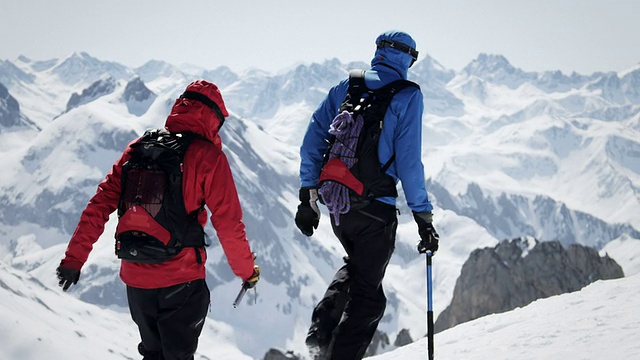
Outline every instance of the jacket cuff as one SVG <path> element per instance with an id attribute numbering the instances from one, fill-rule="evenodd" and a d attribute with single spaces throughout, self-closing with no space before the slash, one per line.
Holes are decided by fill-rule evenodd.
<path id="1" fill-rule="evenodd" d="M 66 258 L 61 261 L 60 266 L 63 267 L 73 269 L 79 271 L 80 271 L 83 265 L 83 263 L 79 261 L 71 259 Z"/>
<path id="2" fill-rule="evenodd" d="M 418 225 L 432 223 L 433 219 L 433 213 L 430 211 L 426 212 L 422 212 L 418 213 L 417 212 L 413 212 L 414 219 Z"/>

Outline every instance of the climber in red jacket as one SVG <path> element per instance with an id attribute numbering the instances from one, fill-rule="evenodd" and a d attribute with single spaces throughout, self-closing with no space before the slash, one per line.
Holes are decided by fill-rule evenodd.
<path id="1" fill-rule="evenodd" d="M 176 100 L 164 128 L 171 133 L 193 133 L 193 139 L 184 154 L 182 169 L 182 191 L 186 213 L 195 215 L 200 226 L 204 227 L 207 220 L 207 211 L 199 211 L 205 204 L 212 214 L 210 218 L 232 271 L 245 282 L 245 287 L 254 287 L 259 278 L 260 270 L 255 264 L 242 220 L 242 212 L 237 192 L 228 161 L 223 151 L 218 132 L 228 114 L 220 92 L 216 85 L 206 81 L 198 80 L 188 85 L 183 95 Z M 139 328 L 142 340 L 139 349 L 145 359 L 193 359 L 210 302 L 209 291 L 205 281 L 206 250 L 202 247 L 184 247 L 171 259 L 158 263 L 141 263 L 122 259 L 120 277 L 127 287 L 127 297 L 132 318 Z M 94 244 L 102 233 L 111 213 L 118 209 L 121 202 L 123 167 L 132 156 L 132 146 L 141 139 L 137 139 L 130 144 L 101 184 L 83 212 L 78 225 L 69 242 L 64 258 L 57 269 L 59 284 L 65 291 L 79 280 L 81 268 L 85 264 Z"/>

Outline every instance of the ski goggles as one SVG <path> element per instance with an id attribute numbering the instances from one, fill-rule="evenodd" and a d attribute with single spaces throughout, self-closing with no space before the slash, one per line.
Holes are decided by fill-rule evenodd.
<path id="1" fill-rule="evenodd" d="M 413 58 L 412 62 L 410 66 L 411 66 L 417 61 L 419 53 L 418 51 L 405 44 L 391 40 L 387 39 L 382 39 L 376 43 L 378 49 L 387 48 L 387 47 L 395 49 L 401 52 L 409 54 Z"/>

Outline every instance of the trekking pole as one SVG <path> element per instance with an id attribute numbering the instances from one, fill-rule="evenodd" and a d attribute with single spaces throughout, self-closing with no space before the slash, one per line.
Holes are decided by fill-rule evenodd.
<path id="1" fill-rule="evenodd" d="M 427 250 L 426 255 L 427 279 L 427 342 L 428 360 L 434 360 L 434 326 L 433 315 L 432 292 L 432 259 L 433 253 Z"/>

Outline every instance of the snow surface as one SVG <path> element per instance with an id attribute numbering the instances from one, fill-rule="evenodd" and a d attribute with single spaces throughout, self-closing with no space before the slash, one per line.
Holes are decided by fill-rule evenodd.
<path id="1" fill-rule="evenodd" d="M 640 274 L 614 280 L 598 281 L 577 292 L 538 300 L 524 307 L 505 313 L 491 315 L 462 324 L 434 335 L 435 359 L 491 359 L 495 360 L 560 359 L 640 359 L 640 343 L 636 340 L 640 327 L 640 298 Z M 86 359 L 131 359 L 136 350 L 138 339 L 136 329 L 126 312 L 101 308 L 76 299 L 60 291 L 55 285 L 45 285 L 35 278 L 0 261 L 0 331 L 2 335 L 0 359 L 14 360 L 59 359 L 75 360 Z M 252 358 L 239 352 L 234 344 L 232 328 L 209 318 L 206 323 L 195 360 L 217 359 L 242 360 Z M 414 343 L 382 355 L 371 357 L 376 360 L 426 360 L 426 337 Z M 415 309 L 414 315 L 424 319 L 424 310 Z M 261 334 L 245 334 L 254 338 Z M 298 328 L 299 333 L 304 333 L 306 329 Z"/>
<path id="2" fill-rule="evenodd" d="M 640 298 L 640 275 L 620 279 L 595 282 L 580 291 L 538 300 L 524 307 L 505 313 L 486 316 L 457 326 L 434 335 L 434 359 L 542 360 L 587 360 L 604 359 L 627 360 L 640 358 L 640 342 L 638 336 L 640 329 Z M 424 337 L 414 343 L 382 355 L 371 357 L 372 360 L 427 360 L 427 343 Z"/>

